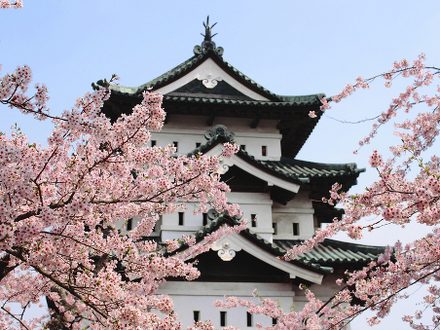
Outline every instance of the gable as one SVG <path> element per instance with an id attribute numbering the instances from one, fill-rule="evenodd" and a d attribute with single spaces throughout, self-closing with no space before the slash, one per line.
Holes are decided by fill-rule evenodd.
<path id="1" fill-rule="evenodd" d="M 252 99 L 233 87 L 229 84 L 223 80 L 216 81 L 216 83 L 209 87 L 210 88 L 206 87 L 207 83 L 205 83 L 201 80 L 195 78 L 194 80 L 172 92 L 167 95 L 174 96 L 180 96 L 203 97 L 207 97 L 211 98 L 220 97 L 229 99 L 242 100 L 252 100 Z"/>
<path id="2" fill-rule="evenodd" d="M 252 90 L 240 82 L 218 65 L 212 58 L 208 57 L 203 62 L 181 77 L 155 90 L 157 92 L 166 95 L 175 92 L 184 86 L 194 82 L 194 80 L 199 80 L 206 90 L 209 90 L 215 88 L 219 82 L 225 82 L 228 86 L 230 88 L 234 89 L 239 95 L 243 95 L 252 100 L 265 101 L 269 101 L 269 99 L 258 93 Z"/>
<path id="3" fill-rule="evenodd" d="M 259 262 L 266 264 L 266 268 L 269 266 L 278 270 L 286 274 L 286 278 L 294 279 L 299 278 L 306 280 L 310 282 L 320 284 L 323 278 L 322 274 L 302 267 L 293 263 L 284 261 L 277 256 L 259 246 L 241 234 L 233 234 L 216 241 L 211 247 L 212 250 L 217 251 L 218 258 L 225 262 L 230 262 L 236 258 L 238 253 L 242 251 L 259 260 Z"/>
<path id="4" fill-rule="evenodd" d="M 224 183 L 226 181 L 232 192 L 267 192 L 269 191 L 267 182 L 257 177 L 253 174 L 249 173 L 234 165 L 229 167 L 229 168 L 225 173 L 221 175 L 221 179 Z"/>
<path id="5" fill-rule="evenodd" d="M 268 186 L 276 186 L 289 192 L 296 193 L 299 191 L 300 183 L 298 179 L 285 177 L 275 172 L 271 171 L 266 167 L 253 159 L 255 158 L 248 156 L 243 158 L 236 154 L 228 158 L 222 158 L 221 170 L 219 168 L 219 174 L 224 174 L 228 171 L 230 167 L 235 166 L 254 177 L 267 183 Z M 220 155 L 222 152 L 222 146 L 217 145 L 205 153 L 207 156 L 216 155 Z"/>
<path id="6" fill-rule="evenodd" d="M 236 282 L 290 282 L 289 274 L 274 267 L 264 262 L 244 251 L 237 252 L 234 258 L 226 263 L 217 256 L 217 252 L 211 250 L 196 257 L 197 267 L 201 274 L 201 276 L 195 281 Z"/>

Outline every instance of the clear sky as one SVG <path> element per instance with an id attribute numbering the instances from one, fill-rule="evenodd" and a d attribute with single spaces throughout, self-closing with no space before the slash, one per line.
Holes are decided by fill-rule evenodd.
<path id="1" fill-rule="evenodd" d="M 12 71 L 17 65 L 28 64 L 33 70 L 35 82 L 44 82 L 50 91 L 52 112 L 57 113 L 71 106 L 77 97 L 90 90 L 90 83 L 118 73 L 121 85 L 136 86 L 150 80 L 192 56 L 193 46 L 201 42 L 202 22 L 209 13 L 212 22 L 219 22 L 213 31 L 219 34 L 213 40 L 225 50 L 224 59 L 265 87 L 278 94 L 295 95 L 323 92 L 331 96 L 359 75 L 367 77 L 390 68 L 394 60 L 404 58 L 413 59 L 421 52 L 426 53 L 428 64 L 440 65 L 440 4 L 439 0 L 423 1 L 341 1 L 300 1 L 284 0 L 268 1 L 250 0 L 244 1 L 220 0 L 154 1 L 79 0 L 71 1 L 49 0 L 24 0 L 25 7 L 20 10 L 0 10 L 0 64 L 4 65 L 1 74 Z M 325 162 L 357 162 L 360 167 L 367 167 L 366 158 L 372 148 L 365 148 L 356 157 L 352 153 L 359 139 L 366 134 L 371 123 L 361 125 L 341 124 L 330 118 L 335 117 L 342 120 L 358 120 L 376 115 L 386 108 L 392 94 L 382 89 L 379 82 L 376 88 L 349 99 L 324 116 L 299 155 L 301 159 Z M 35 141 L 42 143 L 50 127 L 49 123 L 38 123 L 8 110 L 0 109 L 0 131 L 6 131 L 15 121 Z M 366 238 L 366 242 L 373 244 L 390 244 L 398 239 L 407 240 L 416 232 L 424 232 L 423 228 L 414 227 L 410 235 L 392 229 Z M 394 317 L 375 329 L 399 329 L 398 318 Z M 375 176 L 368 171 L 359 180 L 358 190 L 366 186 Z M 386 130 L 378 140 L 379 146 L 391 142 L 391 133 Z M 361 329 L 365 326 L 359 321 L 354 329 Z"/>

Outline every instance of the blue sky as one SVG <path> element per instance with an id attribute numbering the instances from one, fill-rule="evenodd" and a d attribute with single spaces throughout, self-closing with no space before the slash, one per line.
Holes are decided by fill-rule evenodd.
<path id="1" fill-rule="evenodd" d="M 72 105 L 77 97 L 90 90 L 90 83 L 117 73 L 121 77 L 121 85 L 135 86 L 146 82 L 192 56 L 193 46 L 201 42 L 202 22 L 209 13 L 212 22 L 218 22 L 214 32 L 218 33 L 214 40 L 225 49 L 223 58 L 262 85 L 278 94 L 296 95 L 323 92 L 331 96 L 360 74 L 365 77 L 382 72 L 391 66 L 394 60 L 404 58 L 412 59 L 422 52 L 426 53 L 428 64 L 440 64 L 440 44 L 437 39 L 440 28 L 440 1 L 297 1 L 288 0 L 266 1 L 215 1 L 151 1 L 81 0 L 71 1 L 49 0 L 24 0 L 24 10 L 0 10 L 0 62 L 3 66 L 3 73 L 12 71 L 17 65 L 28 64 L 33 70 L 35 82 L 43 82 L 49 87 L 51 111 L 58 113 Z M 325 115 L 298 156 L 303 159 L 326 162 L 357 162 L 360 167 L 366 167 L 371 148 L 364 148 L 357 157 L 352 154 L 358 140 L 367 133 L 370 124 L 356 125 L 340 124 Z M 337 106 L 329 115 L 344 120 L 358 120 L 376 115 L 386 107 L 393 92 L 383 90 L 378 82 L 377 88 L 360 94 Z M 48 123 L 39 123 L 2 108 L 0 119 L 0 131 L 6 131 L 15 121 L 35 141 L 42 143 L 50 127 Z M 394 231 L 379 233 L 367 238 L 366 242 L 374 244 L 388 244 L 397 239 L 407 240 L 412 236 Z M 368 172 L 360 177 L 358 189 L 365 187 L 374 177 L 374 173 Z M 376 142 L 382 146 L 392 141 L 391 132 L 386 129 Z M 394 329 L 395 321 L 389 321 L 382 329 Z M 417 232 L 424 232 L 423 228 L 414 227 Z"/>

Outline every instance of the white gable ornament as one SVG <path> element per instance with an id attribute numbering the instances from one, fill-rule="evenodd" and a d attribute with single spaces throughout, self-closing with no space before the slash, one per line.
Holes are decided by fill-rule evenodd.
<path id="1" fill-rule="evenodd" d="M 235 256 L 238 251 L 243 250 L 238 245 L 234 244 L 233 243 L 226 239 L 221 239 L 213 244 L 210 248 L 214 251 L 217 251 L 217 253 L 221 260 L 226 261 L 231 261 Z"/>
<path id="2" fill-rule="evenodd" d="M 197 77 L 197 79 L 202 81 L 202 83 L 206 88 L 211 89 L 215 87 L 218 83 L 218 82 L 223 80 L 223 78 L 219 76 L 215 77 L 212 73 L 208 73 L 204 74 L 199 74 Z"/>

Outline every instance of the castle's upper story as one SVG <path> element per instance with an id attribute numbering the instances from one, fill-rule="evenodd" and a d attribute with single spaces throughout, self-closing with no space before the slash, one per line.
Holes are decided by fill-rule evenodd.
<path id="1" fill-rule="evenodd" d="M 223 59 L 223 49 L 214 43 L 210 24 L 206 24 L 203 42 L 195 47 L 193 56 L 162 75 L 138 87 L 127 87 L 110 84 L 111 96 L 104 106 L 103 112 L 114 120 L 124 113 L 129 113 L 134 105 L 140 102 L 143 92 L 147 90 L 163 94 L 163 106 L 167 115 L 163 130 L 152 133 L 151 146 L 174 145 L 178 154 L 201 153 L 220 154 L 222 142 L 233 141 L 240 146 L 240 151 L 230 159 L 225 160 L 222 179 L 230 185 L 232 191 L 230 201 L 239 203 L 247 219 L 259 219 L 248 223 L 250 230 L 269 241 L 276 239 L 303 239 L 311 237 L 322 222 L 329 222 L 341 212 L 320 202 L 334 182 L 340 182 L 346 191 L 355 183 L 360 171 L 355 164 L 330 164 L 307 162 L 294 159 L 319 120 L 321 100 L 325 94 L 294 96 L 278 95 L 258 84 Z M 173 215 L 164 215 L 160 226 L 163 238 L 175 238 L 185 233 L 193 232 L 205 225 L 205 215 L 195 215 L 188 209 Z M 312 119 L 308 116 L 309 111 L 316 111 L 318 118 Z"/>
<path id="2" fill-rule="evenodd" d="M 320 114 L 319 108 L 324 94 L 300 95 L 291 96 L 279 95 L 270 91 L 257 83 L 223 59 L 223 48 L 216 46 L 210 26 L 206 23 L 204 38 L 201 44 L 194 47 L 193 56 L 160 76 L 137 87 L 130 87 L 111 85 L 112 95 L 103 110 L 110 118 L 115 119 L 123 112 L 130 112 L 132 107 L 140 101 L 143 92 L 149 90 L 163 94 L 163 106 L 167 113 L 166 124 L 162 132 L 155 136 L 159 144 L 177 142 L 180 153 L 187 153 L 194 149 L 199 143 L 203 143 L 203 136 L 206 130 L 217 124 L 225 125 L 235 134 L 237 143 L 243 146 L 249 154 L 259 159 L 278 160 L 282 157 L 295 157 L 319 120 Z M 173 139 L 176 135 L 187 136 L 181 144 Z M 308 117 L 309 111 L 316 111 L 318 118 L 312 119 Z"/>

